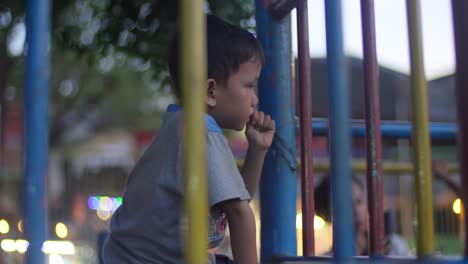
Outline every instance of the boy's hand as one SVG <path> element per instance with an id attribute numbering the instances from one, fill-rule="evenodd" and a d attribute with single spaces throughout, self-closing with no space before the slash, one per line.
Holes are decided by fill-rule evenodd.
<path id="1" fill-rule="evenodd" d="M 260 111 L 256 110 L 251 116 L 249 121 L 246 126 L 246 131 L 245 131 L 247 139 L 249 143 L 249 147 L 253 147 L 259 150 L 265 150 L 265 151 L 269 148 L 272 143 L 275 131 L 275 122 L 270 115 L 266 115 Z"/>

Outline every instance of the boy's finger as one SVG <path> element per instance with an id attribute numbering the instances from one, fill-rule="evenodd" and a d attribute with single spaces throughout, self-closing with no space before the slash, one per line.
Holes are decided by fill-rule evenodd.
<path id="1" fill-rule="evenodd" d="M 276 128 L 276 124 L 274 119 L 271 119 L 271 120 L 268 126 L 268 129 L 270 129 L 274 131 Z"/>
<path id="2" fill-rule="evenodd" d="M 258 114 L 258 118 L 257 123 L 259 126 L 263 126 L 265 115 L 263 112 L 259 111 Z"/>
<path id="3" fill-rule="evenodd" d="M 267 128 L 268 128 L 268 126 L 271 120 L 271 116 L 269 115 L 265 115 L 263 125 L 262 123 L 262 127 Z"/>
<path id="4" fill-rule="evenodd" d="M 253 114 L 251 116 L 249 122 L 251 125 L 255 125 L 257 123 L 258 119 L 258 110 L 255 110 Z"/>

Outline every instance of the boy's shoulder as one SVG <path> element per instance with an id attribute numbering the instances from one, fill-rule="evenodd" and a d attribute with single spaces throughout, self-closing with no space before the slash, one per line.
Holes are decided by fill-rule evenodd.
<path id="1" fill-rule="evenodd" d="M 183 120 L 182 115 L 182 111 L 183 111 L 182 107 L 179 106 L 174 104 L 170 104 L 167 108 L 163 121 L 163 127 L 165 123 L 168 124 L 172 123 L 177 122 L 178 125 L 182 125 Z M 213 117 L 205 113 L 204 116 L 205 123 L 207 131 L 210 132 L 217 133 L 223 135 L 222 129 Z"/>

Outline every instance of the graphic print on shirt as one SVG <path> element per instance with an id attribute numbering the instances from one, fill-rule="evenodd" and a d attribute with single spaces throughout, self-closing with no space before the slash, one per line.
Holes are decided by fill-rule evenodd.
<path id="1" fill-rule="evenodd" d="M 225 213 L 217 214 L 219 215 L 211 213 L 209 217 L 208 239 L 209 244 L 209 248 L 214 248 L 219 246 L 223 240 L 227 226 L 227 217 Z"/>

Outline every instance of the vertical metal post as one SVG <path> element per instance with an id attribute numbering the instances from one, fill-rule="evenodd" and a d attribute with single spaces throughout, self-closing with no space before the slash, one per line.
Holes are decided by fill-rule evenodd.
<path id="1" fill-rule="evenodd" d="M 300 127 L 301 159 L 301 176 L 302 182 L 301 187 L 302 193 L 303 239 L 303 248 L 304 256 L 313 256 L 315 251 L 314 230 L 314 218 L 315 214 L 314 199 L 314 178 L 312 148 L 312 107 L 311 84 L 311 73 L 309 47 L 308 26 L 308 9 L 306 0 L 297 0 L 298 55 L 299 73 Z"/>
<path id="2" fill-rule="evenodd" d="M 337 261 L 346 261 L 354 252 L 354 226 L 352 222 L 353 216 L 351 194 L 351 135 L 349 113 L 349 95 L 347 79 L 347 70 L 343 47 L 343 42 L 341 4 L 341 0 L 325 0 L 326 24 L 326 28 L 328 71 L 329 97 L 329 121 L 330 125 L 329 130 L 331 161 L 331 180 L 332 202 L 333 230 L 333 249 L 334 255 Z"/>
<path id="3" fill-rule="evenodd" d="M 460 155 L 460 167 L 462 178 L 462 190 L 464 190 L 462 194 L 463 214 L 468 213 L 468 197 L 467 193 L 468 189 L 468 103 L 467 105 L 468 97 L 468 34 L 465 32 L 468 27 L 468 18 L 466 15 L 468 11 L 468 2 L 465 0 L 452 0 L 452 5 L 453 21 L 455 36 L 456 64 L 456 93 L 458 113 L 458 123 L 459 127 L 458 132 L 458 143 Z M 464 257 L 468 258 L 468 219 L 465 214 L 464 221 L 465 238 Z"/>
<path id="4" fill-rule="evenodd" d="M 185 235 L 185 263 L 207 263 L 207 230 L 208 204 L 206 180 L 206 162 L 199 162 L 205 160 L 205 146 L 206 142 L 204 117 L 206 92 L 206 44 L 205 19 L 202 0 L 180 0 L 180 28 L 181 74 L 182 102 L 184 109 L 183 113 L 184 131 L 184 154 L 185 194 L 184 198 L 185 210 L 188 220 L 188 229 Z"/>
<path id="5" fill-rule="evenodd" d="M 379 72 L 376 50 L 375 22 L 374 13 L 374 0 L 361 0 L 361 8 L 363 43 L 364 65 L 365 112 L 366 114 L 366 138 L 367 160 L 367 179 L 368 201 L 370 232 L 370 255 L 383 255 L 384 224 L 383 201 L 383 185 L 382 162 L 382 148 L 380 118 Z"/>
<path id="6" fill-rule="evenodd" d="M 413 148 L 413 157 L 415 165 L 416 185 L 417 207 L 418 224 L 417 231 L 417 248 L 418 256 L 424 256 L 433 254 L 434 248 L 433 200 L 432 193 L 431 160 L 431 149 L 428 128 L 428 118 L 427 87 L 424 70 L 423 57 L 420 11 L 420 5 L 419 0 L 407 0 L 408 31 L 409 35 L 411 64 L 411 80 L 412 102 L 413 134 L 412 142 Z"/>
<path id="7" fill-rule="evenodd" d="M 26 15 L 28 47 L 24 101 L 25 113 L 25 169 L 24 184 L 25 206 L 24 228 L 26 239 L 30 242 L 26 255 L 26 263 L 37 264 L 44 263 L 45 257 L 41 249 L 47 235 L 47 202 L 46 187 L 48 155 L 48 91 L 50 72 L 49 68 L 50 36 L 50 16 L 51 4 L 49 0 L 28 0 Z"/>
<path id="8" fill-rule="evenodd" d="M 275 139 L 266 157 L 261 182 L 261 217 L 262 221 L 261 230 L 261 263 L 270 263 L 273 255 L 288 255 L 293 256 L 297 254 L 295 221 L 296 217 L 296 156 L 294 125 L 291 84 L 291 20 L 289 15 L 279 21 L 273 21 L 263 6 L 263 0 L 256 0 L 256 10 L 257 32 L 265 53 L 266 59 L 259 82 L 260 109 L 271 115 L 276 120 L 277 128 Z"/>

